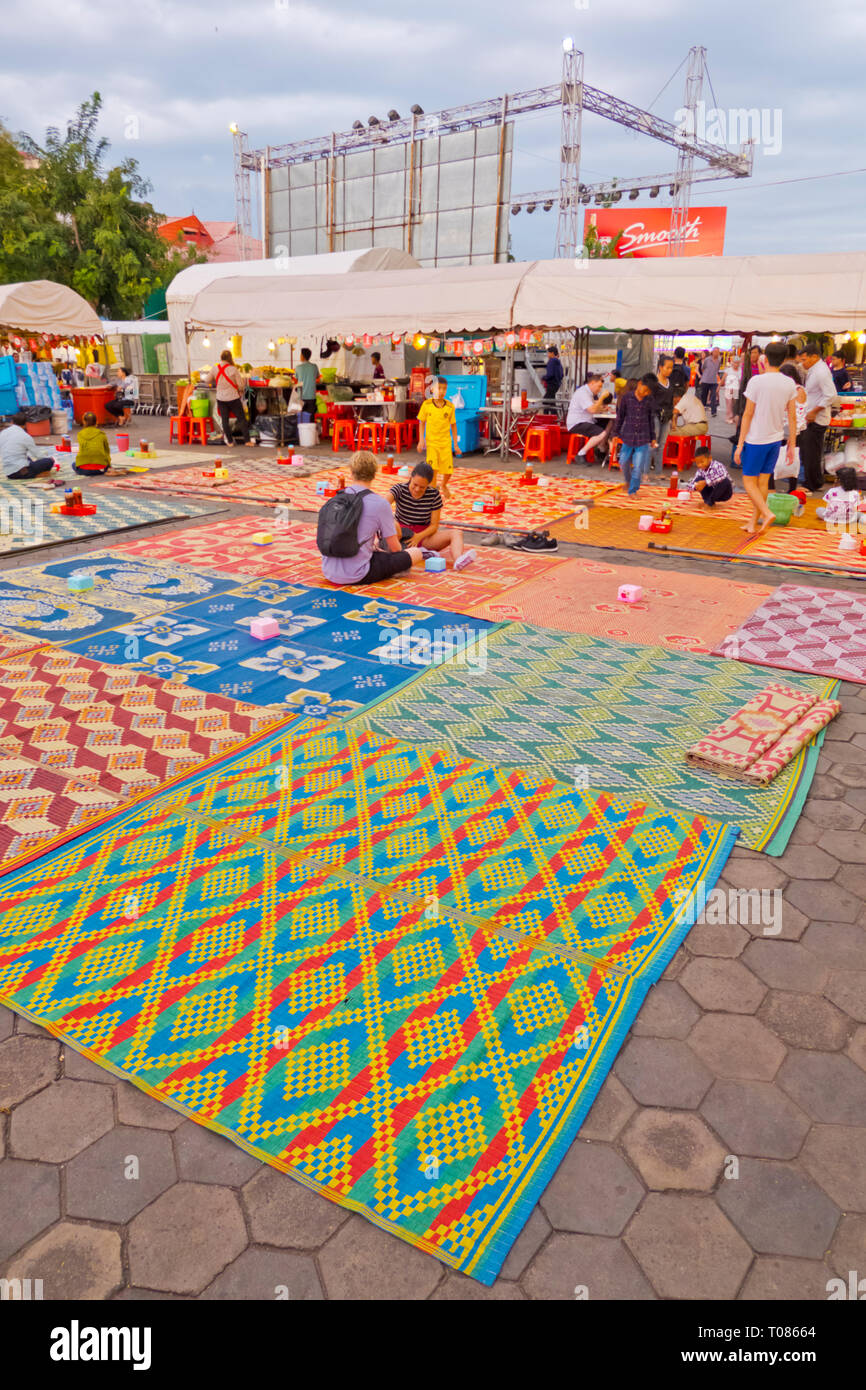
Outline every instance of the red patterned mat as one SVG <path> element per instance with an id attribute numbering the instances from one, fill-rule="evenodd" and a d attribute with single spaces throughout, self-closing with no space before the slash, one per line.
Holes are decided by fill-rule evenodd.
<path id="1" fill-rule="evenodd" d="M 0 668 L 0 864 L 5 870 L 86 826 L 96 815 L 126 806 L 219 758 L 287 721 L 267 710 L 216 695 L 177 686 L 115 666 L 100 665 L 71 652 L 45 647 L 4 660 Z"/>
<path id="2" fill-rule="evenodd" d="M 149 542 L 134 542 L 114 548 L 113 552 L 243 574 L 291 581 L 326 588 L 333 587 L 322 577 L 321 558 L 315 544 L 315 527 L 312 523 L 292 522 L 277 530 L 272 516 L 237 517 L 230 521 L 153 536 Z M 369 586 L 345 586 L 356 592 L 468 614 L 486 601 L 493 600 L 515 586 L 555 570 L 565 563 L 562 557 L 526 554 L 501 548 L 478 547 L 475 561 L 462 571 L 437 574 L 415 571 Z M 273 544 L 258 546 L 249 539 L 253 534 L 267 530 L 274 536 Z"/>
<path id="3" fill-rule="evenodd" d="M 816 589 L 803 585 L 782 585 L 770 594 L 736 631 L 721 640 L 713 654 L 770 667 L 803 672 L 866 684 L 866 598 L 848 591 Z"/>

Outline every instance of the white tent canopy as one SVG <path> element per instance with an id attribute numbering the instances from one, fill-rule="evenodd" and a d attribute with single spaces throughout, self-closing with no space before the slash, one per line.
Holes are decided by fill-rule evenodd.
<path id="1" fill-rule="evenodd" d="M 0 325 L 25 332 L 51 334 L 68 337 L 83 336 L 102 336 L 103 326 L 97 314 L 83 298 L 70 288 L 48 280 L 37 280 L 0 285 Z"/>
<path id="2" fill-rule="evenodd" d="M 389 270 L 420 267 L 418 261 L 406 252 L 393 248 L 369 248 L 365 250 L 347 251 L 308 256 L 284 257 L 238 262 L 220 262 L 193 265 L 178 273 L 166 291 L 166 302 L 171 334 L 171 352 L 174 369 L 178 373 L 187 371 L 187 349 L 185 327 L 193 300 L 201 293 L 208 293 L 227 279 L 246 281 L 267 279 L 276 287 L 283 287 L 287 278 L 330 276 L 340 284 L 344 275 L 362 272 L 376 275 Z M 244 346 L 244 357 L 251 361 L 289 362 L 288 353 L 268 352 L 267 343 L 272 334 L 270 328 L 262 322 L 248 322 Z M 190 364 L 194 370 L 213 361 L 218 352 L 205 350 L 198 341 L 191 344 Z M 292 329 L 291 336 L 311 336 L 296 334 Z M 281 327 L 280 334 L 290 331 Z"/>
<path id="3" fill-rule="evenodd" d="M 341 333 L 487 332 L 522 327 L 555 329 L 584 328 L 665 333 L 842 332 L 866 328 L 866 252 L 816 255 L 616 260 L 559 260 L 439 269 L 397 269 L 343 276 L 291 277 L 274 273 L 222 278 L 197 292 L 187 318 L 199 327 L 323 337 Z"/>

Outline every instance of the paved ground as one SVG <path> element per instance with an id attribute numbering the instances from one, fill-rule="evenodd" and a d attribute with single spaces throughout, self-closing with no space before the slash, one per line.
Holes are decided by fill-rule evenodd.
<path id="1" fill-rule="evenodd" d="M 368 1299 L 570 1299 L 583 1287 L 591 1299 L 825 1300 L 828 1279 L 866 1268 L 866 688 L 845 684 L 842 716 L 831 725 L 807 806 L 782 859 L 735 849 L 720 886 L 781 891 L 781 932 L 768 936 L 760 926 L 697 924 L 646 1002 L 584 1126 L 514 1247 L 496 1284 L 488 1290 L 316 1195 L 81 1058 L 35 1026 L 0 1006 L 0 1276 L 42 1278 L 45 1298 Z M 779 573 L 759 567 L 737 579 L 771 582 Z M 168 423 L 150 421 L 139 432 L 160 439 Z M 729 574 L 721 562 L 700 570 Z"/>

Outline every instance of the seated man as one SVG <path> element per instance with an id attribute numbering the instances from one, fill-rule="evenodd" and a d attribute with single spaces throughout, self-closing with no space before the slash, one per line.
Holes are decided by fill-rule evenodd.
<path id="1" fill-rule="evenodd" d="M 588 437 L 578 456 L 584 458 L 591 448 L 596 450 L 594 457 L 600 458 L 610 427 L 610 421 L 596 418 L 601 411 L 606 410 L 612 399 L 611 393 L 603 393 L 603 378 L 598 372 L 590 372 L 584 385 L 577 389 L 572 396 L 567 415 L 566 424 L 569 433 L 578 433 Z M 598 439 L 594 436 L 604 436 Z"/>
<path id="2" fill-rule="evenodd" d="M 443 502 L 440 492 L 433 486 L 434 472 L 429 464 L 422 462 L 415 465 L 407 483 L 397 482 L 390 489 L 390 503 L 401 529 L 401 538 L 403 543 L 438 552 L 450 549 L 454 570 L 460 570 L 477 558 L 474 550 L 464 552 L 462 532 L 455 528 L 443 529 L 439 527 Z"/>
<path id="3" fill-rule="evenodd" d="M 38 445 L 25 429 L 26 419 L 25 414 L 18 412 L 12 418 L 12 423 L 0 432 L 0 463 L 3 475 L 8 479 L 21 480 L 30 479 L 52 470 L 55 458 L 43 455 Z"/>
<path id="4" fill-rule="evenodd" d="M 698 398 L 694 387 L 690 387 L 681 397 L 675 397 L 673 407 L 673 420 L 668 434 L 674 437 L 695 437 L 710 433 L 704 406 Z"/>
<path id="5" fill-rule="evenodd" d="M 106 403 L 105 409 L 113 418 L 115 424 L 126 420 L 139 396 L 139 387 L 137 379 L 126 366 L 119 366 L 117 370 L 119 378 L 117 385 L 117 396 L 112 400 Z"/>
<path id="6" fill-rule="evenodd" d="M 377 473 L 377 459 L 371 452 L 361 451 L 353 455 L 350 467 L 352 481 L 342 493 L 326 502 L 319 514 L 317 541 L 322 557 L 322 572 L 325 578 L 336 585 L 372 584 L 422 564 L 425 556 L 417 545 L 404 550 L 398 537 L 396 520 L 387 500 L 368 489 Z M 355 527 L 355 537 L 347 537 L 344 529 L 334 542 L 332 519 L 345 510 L 346 500 L 359 493 L 363 494 Z M 375 548 L 380 537 L 384 543 L 384 549 Z M 357 550 L 352 554 L 345 554 L 356 542 Z"/>

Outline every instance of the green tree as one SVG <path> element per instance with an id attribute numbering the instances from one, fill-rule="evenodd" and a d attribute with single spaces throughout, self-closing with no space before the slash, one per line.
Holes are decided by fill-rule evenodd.
<path id="1" fill-rule="evenodd" d="M 182 267 L 204 258 L 191 248 L 168 245 L 157 233 L 158 216 L 146 197 L 152 188 L 132 157 L 106 167 L 109 142 L 96 133 L 103 101 L 97 91 L 82 103 L 62 134 L 57 127 L 48 128 L 42 146 L 24 132 L 13 142 L 5 132 L 0 144 L 0 172 L 9 167 L 9 182 L 0 198 L 0 281 L 49 277 L 79 292 L 104 318 L 137 318 L 151 292 L 167 284 Z"/>
<path id="2" fill-rule="evenodd" d="M 586 229 L 583 246 L 584 257 L 594 259 L 616 259 L 618 246 L 623 234 L 622 230 L 609 240 L 600 239 L 596 226 L 591 225 Z"/>

